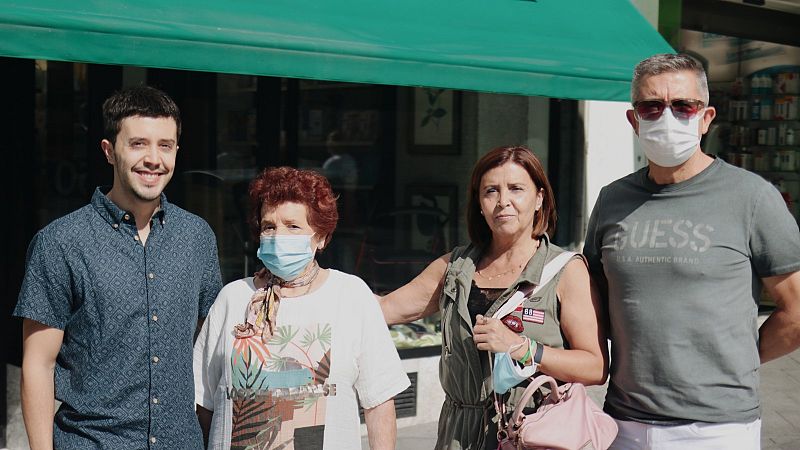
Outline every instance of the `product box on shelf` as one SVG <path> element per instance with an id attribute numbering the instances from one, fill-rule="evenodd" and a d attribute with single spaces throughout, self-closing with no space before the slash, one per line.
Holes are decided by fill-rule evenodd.
<path id="1" fill-rule="evenodd" d="M 798 120 L 798 96 L 794 95 L 785 95 L 774 98 L 773 118 L 777 120 Z"/>
<path id="2" fill-rule="evenodd" d="M 759 171 L 763 172 L 771 170 L 771 164 L 772 162 L 770 153 L 763 149 L 761 149 L 754 152 L 753 161 L 753 167 L 755 171 Z"/>
<path id="3" fill-rule="evenodd" d="M 779 150 L 781 165 L 779 170 L 784 171 L 795 171 L 797 168 L 797 153 L 795 149 L 789 148 L 784 148 Z"/>
<path id="4" fill-rule="evenodd" d="M 774 181 L 774 185 L 782 195 L 785 201 L 787 206 L 792 214 L 797 219 L 798 217 L 798 205 L 797 201 L 800 194 L 800 180 L 792 179 L 791 180 L 782 178 Z"/>
<path id="5" fill-rule="evenodd" d="M 748 112 L 748 101 L 744 100 L 729 100 L 728 105 L 728 120 L 733 121 L 740 121 L 749 119 Z"/>
<path id="6" fill-rule="evenodd" d="M 772 87 L 775 94 L 800 94 L 800 73 L 792 72 L 787 72 L 785 73 L 780 73 L 776 74 Z"/>

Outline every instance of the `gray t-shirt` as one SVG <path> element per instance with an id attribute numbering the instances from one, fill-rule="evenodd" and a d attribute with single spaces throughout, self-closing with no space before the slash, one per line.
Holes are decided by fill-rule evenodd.
<path id="1" fill-rule="evenodd" d="M 589 223 L 584 251 L 593 274 L 608 285 L 608 305 L 612 343 L 611 378 L 604 408 L 619 419 L 647 422 L 689 421 L 718 422 L 742 422 L 756 420 L 760 414 L 759 397 L 757 310 L 762 285 L 760 278 L 800 271 L 800 233 L 779 192 L 761 177 L 716 159 L 709 167 L 689 180 L 669 185 L 657 185 L 647 177 L 647 167 L 609 185 L 601 191 Z"/>

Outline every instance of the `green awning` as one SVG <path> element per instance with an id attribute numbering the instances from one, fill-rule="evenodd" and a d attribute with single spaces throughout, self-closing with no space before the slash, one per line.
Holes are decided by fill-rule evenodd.
<path id="1" fill-rule="evenodd" d="M 673 51 L 628 0 L 256 0 L 132 1 L 112 0 L 0 0 L 0 56 L 179 69 L 382 84 L 424 86 L 578 99 L 627 100 L 632 69 L 638 61 L 652 54 Z"/>

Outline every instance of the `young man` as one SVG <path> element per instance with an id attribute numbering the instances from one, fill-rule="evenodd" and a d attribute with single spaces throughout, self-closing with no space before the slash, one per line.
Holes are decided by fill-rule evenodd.
<path id="1" fill-rule="evenodd" d="M 760 449 L 759 365 L 797 349 L 800 337 L 800 232 L 778 191 L 761 177 L 704 154 L 699 145 L 716 113 L 710 105 L 705 71 L 689 56 L 666 54 L 651 57 L 636 65 L 632 86 L 633 109 L 626 114 L 649 161 L 648 166 L 603 188 L 589 222 L 584 252 L 607 300 L 612 344 L 611 377 L 604 410 L 617 419 L 620 431 L 612 449 L 685 449 Z M 778 307 L 759 330 L 756 323 L 762 284 Z"/>
<path id="2" fill-rule="evenodd" d="M 135 87 L 112 95 L 103 105 L 105 136 L 100 145 L 115 174 L 112 188 L 97 188 L 89 205 L 54 221 L 37 233 L 29 247 L 26 273 L 14 315 L 23 317 L 22 409 L 31 449 L 76 448 L 140 449 L 144 448 L 187 449 L 202 448 L 202 436 L 194 410 L 192 348 L 195 331 L 222 286 L 215 237 L 205 221 L 167 202 L 162 192 L 173 174 L 181 125 L 178 107 L 164 92 L 148 87 Z M 62 402 L 54 418 L 54 397 Z"/>

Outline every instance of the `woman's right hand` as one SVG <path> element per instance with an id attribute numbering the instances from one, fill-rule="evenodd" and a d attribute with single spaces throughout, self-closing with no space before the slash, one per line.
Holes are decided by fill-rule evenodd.
<path id="1" fill-rule="evenodd" d="M 450 257 L 449 253 L 438 258 L 427 266 L 424 271 L 410 282 L 381 298 L 380 303 L 387 325 L 411 322 L 428 316 L 438 311 L 440 294 L 444 277 Z"/>
<path id="2" fill-rule="evenodd" d="M 511 330 L 499 319 L 477 315 L 476 320 L 476 324 L 473 329 L 473 339 L 479 350 L 489 351 L 493 353 L 505 353 L 513 346 L 517 346 L 526 340 L 518 334 Z M 526 348 L 519 348 L 511 355 L 513 359 L 519 360 L 524 356 L 528 349 Z"/>

